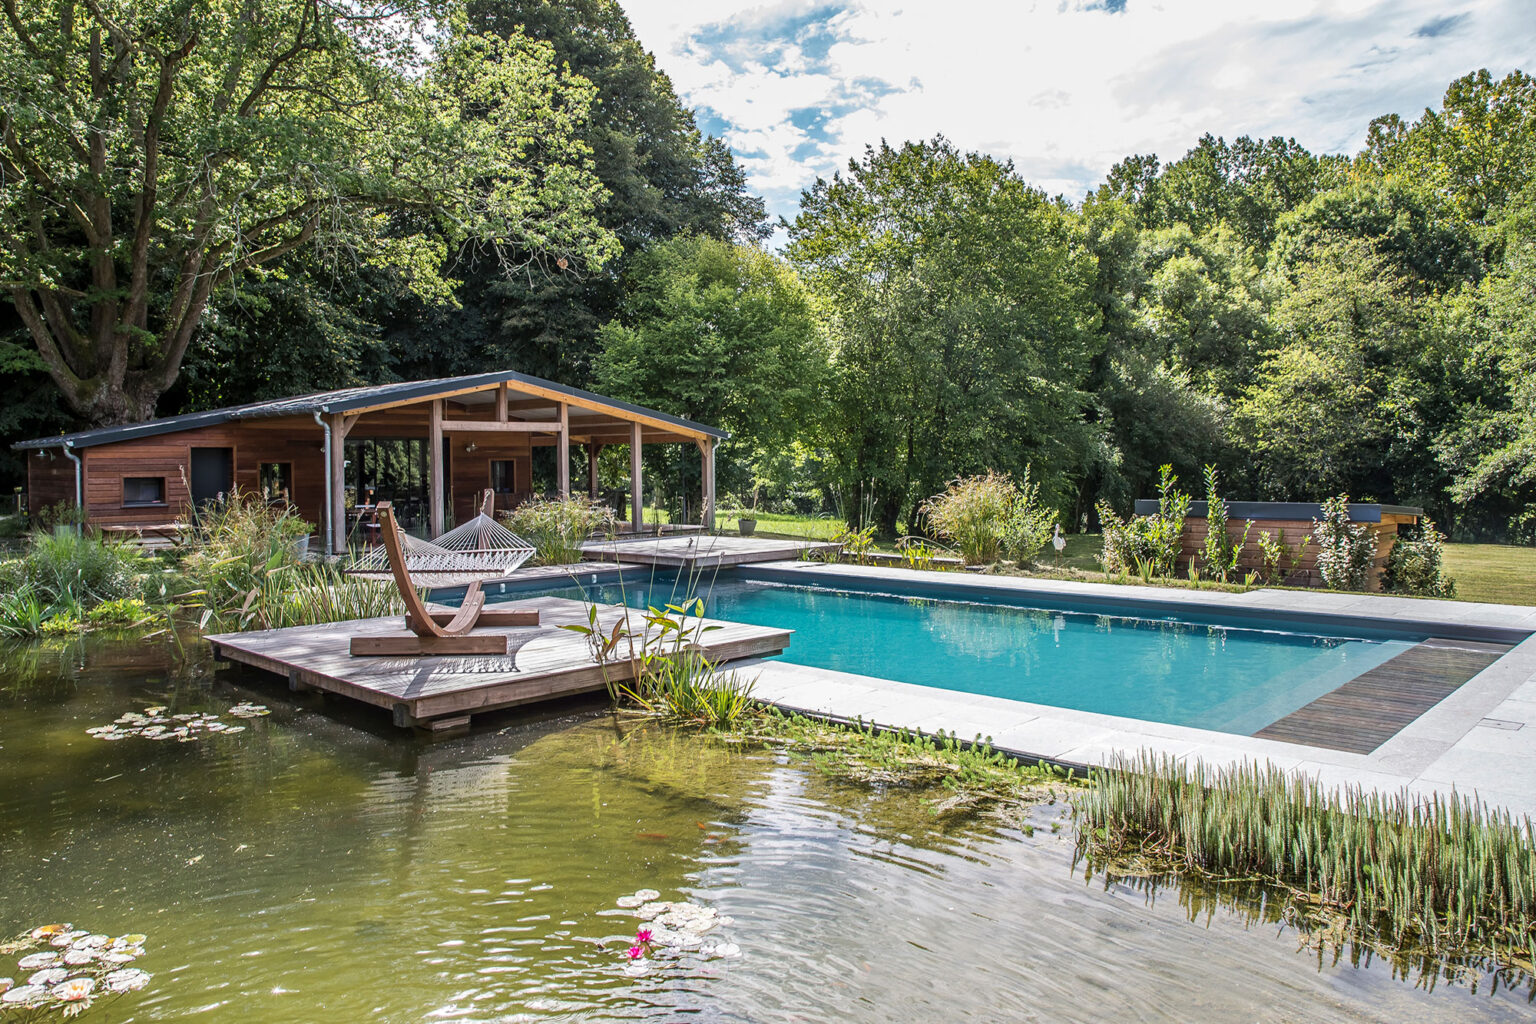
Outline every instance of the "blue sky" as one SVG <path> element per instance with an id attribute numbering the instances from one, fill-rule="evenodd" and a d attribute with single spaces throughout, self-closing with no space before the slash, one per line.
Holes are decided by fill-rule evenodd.
<path id="1" fill-rule="evenodd" d="M 1392 111 L 1410 118 L 1439 101 L 1450 79 L 1484 66 L 1500 76 L 1517 67 L 1536 74 L 1536 0 L 1305 0 L 1061 0 L 979 3 L 968 0 L 899 0 L 886 4 L 825 0 L 790 0 L 770 4 L 621 0 L 638 34 L 706 130 L 726 139 L 776 216 L 794 217 L 801 189 L 859 156 L 866 145 L 946 135 L 959 146 L 1011 159 L 1030 182 L 1077 199 L 1125 154 L 1155 152 L 1166 161 L 1182 155 L 1202 134 L 1294 137 L 1313 151 L 1354 151 L 1361 143 L 1370 118 Z"/>

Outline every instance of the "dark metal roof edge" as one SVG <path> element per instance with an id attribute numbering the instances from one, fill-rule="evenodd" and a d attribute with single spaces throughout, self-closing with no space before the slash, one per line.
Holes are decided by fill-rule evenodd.
<path id="1" fill-rule="evenodd" d="M 501 371 L 489 373 L 394 384 L 378 385 L 364 393 L 329 402 L 325 397 L 354 389 L 340 389 L 155 419 L 138 424 L 99 428 L 12 443 L 12 450 L 40 449 L 56 447 L 85 448 L 240 420 L 286 415 L 302 415 L 316 411 L 341 412 L 377 405 L 380 401 L 411 400 L 443 392 L 506 382 L 523 382 L 707 434 L 720 439 L 729 439 L 730 432 L 659 411 L 513 371 Z"/>

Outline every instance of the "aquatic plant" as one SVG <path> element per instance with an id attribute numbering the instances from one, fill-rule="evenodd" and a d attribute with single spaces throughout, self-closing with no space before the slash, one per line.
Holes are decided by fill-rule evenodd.
<path id="1" fill-rule="evenodd" d="M 1026 563 L 1043 549 L 1058 517 L 1056 510 L 1041 505 L 1038 484 L 1032 484 L 1028 466 L 1017 486 L 1008 474 L 990 473 L 953 480 L 943 493 L 927 498 L 919 511 L 936 534 L 955 544 L 967 565 L 991 565 L 1006 557 Z"/>
<path id="2" fill-rule="evenodd" d="M 33 1022 L 77 1016 L 97 1001 L 145 988 L 152 976 L 138 967 L 129 966 L 145 954 L 146 935 L 132 934 L 113 937 L 77 929 L 68 923 L 39 926 L 7 942 L 0 942 L 0 956 L 9 957 L 21 953 L 16 963 L 22 984 L 7 977 L 0 978 L 0 1018 L 8 1022 Z"/>
<path id="3" fill-rule="evenodd" d="M 245 731 L 245 726 L 223 723 L 217 714 L 206 712 L 170 714 L 165 706 L 150 706 L 139 712 L 126 712 L 110 724 L 86 728 L 87 734 L 104 741 L 118 741 L 134 737 L 158 741 L 194 742 L 204 734 L 235 734 Z M 241 702 L 229 708 L 227 713 L 232 717 L 245 719 L 266 716 L 271 712 L 263 705 Z"/>
<path id="4" fill-rule="evenodd" d="M 582 544 L 595 535 L 611 533 L 616 523 L 613 510 L 603 503 L 580 495 L 573 495 L 565 499 L 528 501 L 501 517 L 507 527 L 533 545 L 535 549 L 534 562 L 540 565 L 561 565 L 578 563 L 583 560 Z"/>
<path id="5" fill-rule="evenodd" d="M 1487 954 L 1503 965 L 1530 971 L 1536 958 L 1536 840 L 1530 822 L 1462 797 L 1413 798 L 1348 788 L 1332 793 L 1313 779 L 1293 776 L 1274 766 L 1247 763 L 1223 770 L 1144 753 L 1092 772 L 1092 785 L 1074 796 L 1079 856 L 1099 865 L 1149 864 L 1152 869 L 1194 871 L 1222 878 L 1261 879 L 1281 888 L 1303 921 L 1318 914 L 1339 916 L 1358 936 L 1400 953 L 1449 957 Z"/>
<path id="6" fill-rule="evenodd" d="M 723 728 L 735 725 L 753 713 L 755 705 L 751 695 L 756 682 L 736 672 L 723 672 L 697 647 L 688 647 L 673 655 L 653 660 L 632 683 L 620 687 L 621 694 L 643 709 L 664 719 L 707 727 Z"/>
<path id="7" fill-rule="evenodd" d="M 687 955 L 697 959 L 734 958 L 741 954 L 740 946 L 732 942 L 705 938 L 706 933 L 734 922 L 731 918 L 721 915 L 713 908 L 689 901 L 662 901 L 656 889 L 641 889 L 632 895 L 620 896 L 615 905 L 652 925 L 637 929 L 633 942 L 622 947 L 625 973 L 634 976 L 649 973 L 653 965 L 664 969 Z"/>
<path id="8" fill-rule="evenodd" d="M 146 578 L 155 564 L 137 549 L 125 543 L 80 533 L 70 528 L 59 528 L 52 532 L 33 532 L 21 557 L 0 563 L 0 589 L 13 594 L 26 587 L 48 606 L 65 605 L 87 608 L 103 602 L 142 596 Z"/>

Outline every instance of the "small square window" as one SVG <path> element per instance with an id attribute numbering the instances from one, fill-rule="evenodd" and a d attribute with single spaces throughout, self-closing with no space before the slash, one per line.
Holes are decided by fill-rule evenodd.
<path id="1" fill-rule="evenodd" d="M 267 501 L 290 500 L 292 485 L 292 463 L 260 463 L 259 468 L 259 484 L 262 496 Z"/>
<path id="2" fill-rule="evenodd" d="M 158 505 L 165 505 L 165 477 L 124 477 L 123 482 L 123 506 Z"/>

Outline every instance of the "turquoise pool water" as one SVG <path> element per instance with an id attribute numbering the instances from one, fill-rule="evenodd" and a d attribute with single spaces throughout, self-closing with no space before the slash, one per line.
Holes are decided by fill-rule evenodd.
<path id="1" fill-rule="evenodd" d="M 702 588 L 709 617 L 796 630 L 785 661 L 889 679 L 1054 706 L 1249 735 L 1413 646 L 1415 639 L 1324 636 L 1284 631 L 914 597 L 905 597 L 724 579 Z M 680 592 L 673 580 L 660 579 L 636 584 L 585 588 L 586 598 L 641 607 L 675 601 Z M 580 598 L 584 591 L 574 587 L 553 593 Z"/>

